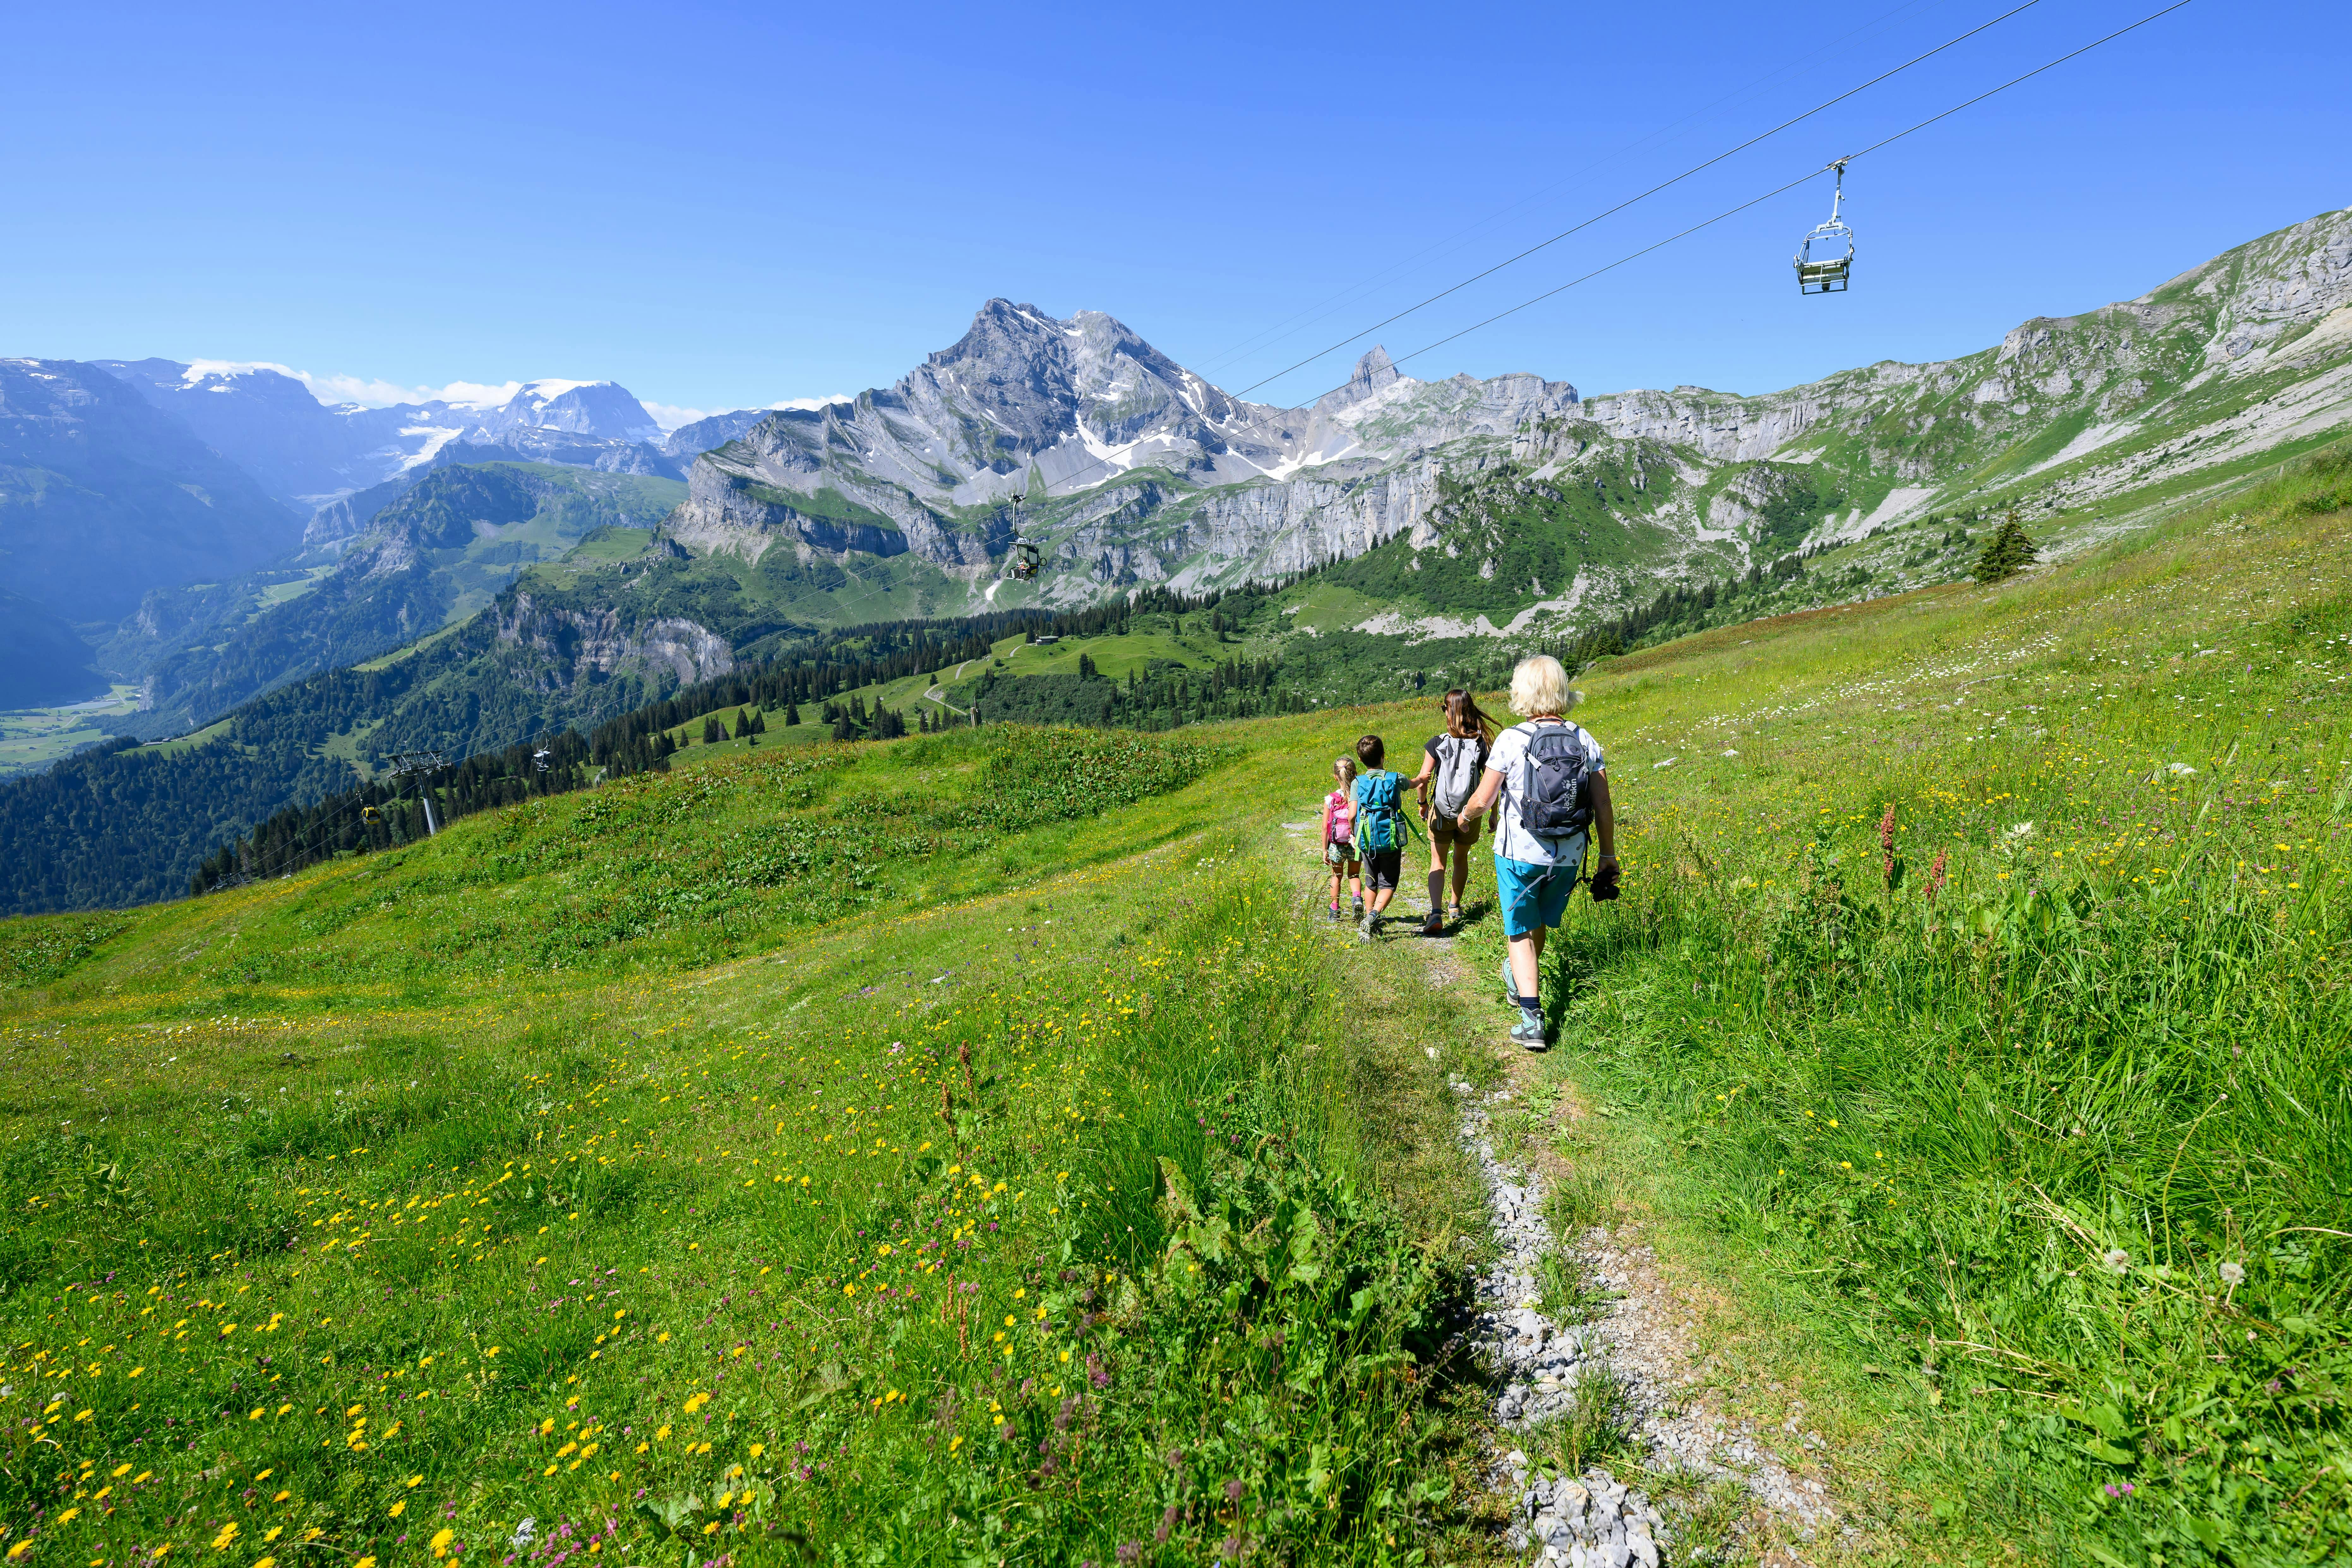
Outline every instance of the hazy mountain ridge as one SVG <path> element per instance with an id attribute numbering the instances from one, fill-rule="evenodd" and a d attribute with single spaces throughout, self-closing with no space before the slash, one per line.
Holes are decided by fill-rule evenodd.
<path id="1" fill-rule="evenodd" d="M 195 629 L 217 641 L 190 642 L 156 659 L 142 688 L 142 732 L 170 732 L 209 719 L 263 691 L 320 671 L 364 661 L 483 610 L 529 564 L 560 559 L 595 530 L 614 525 L 648 528 L 677 504 L 677 481 L 578 472 L 547 465 L 498 462 L 446 466 L 432 470 L 378 513 L 331 566 L 319 568 L 238 619 Z"/>
<path id="2" fill-rule="evenodd" d="M 152 357 L 146 360 L 91 362 L 137 389 L 151 404 L 179 417 L 217 451 L 246 468 L 287 504 L 317 510 L 430 461 L 443 446 L 454 442 L 501 447 L 521 458 L 619 472 L 681 478 L 677 458 L 696 453 L 678 447 L 631 392 L 613 381 L 538 380 L 523 384 L 501 402 L 469 403 L 437 400 L 378 406 L 323 404 L 300 380 L 268 366 L 194 364 Z M 751 423 L 757 413 L 714 416 Z"/>
<path id="3" fill-rule="evenodd" d="M 178 421 L 162 415 L 111 375 L 75 362 L 0 359 L 0 586 L 64 624 L 85 626 L 131 616 L 149 590 L 247 571 L 293 548 L 299 539 L 299 519 Z M 20 700 L 72 700 L 104 689 L 105 681 L 90 671 L 88 648 L 66 663 L 67 646 L 47 636 L 18 645 L 10 684 Z"/>

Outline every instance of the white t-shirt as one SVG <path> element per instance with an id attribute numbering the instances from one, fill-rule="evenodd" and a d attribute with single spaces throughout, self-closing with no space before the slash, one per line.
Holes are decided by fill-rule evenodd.
<path id="1" fill-rule="evenodd" d="M 1511 726 L 1497 738 L 1487 759 L 1486 769 L 1502 774 L 1502 784 L 1490 813 L 1495 825 L 1495 853 L 1501 858 L 1538 865 L 1573 865 L 1582 860 L 1587 836 L 1582 830 L 1562 838 L 1546 838 L 1529 833 L 1521 824 L 1519 805 L 1526 788 L 1526 763 L 1528 742 L 1538 725 L 1531 722 Z M 1570 721 L 1543 722 L 1545 729 L 1564 727 L 1582 742 L 1590 772 L 1597 773 L 1605 770 L 1603 748 L 1591 734 Z"/>

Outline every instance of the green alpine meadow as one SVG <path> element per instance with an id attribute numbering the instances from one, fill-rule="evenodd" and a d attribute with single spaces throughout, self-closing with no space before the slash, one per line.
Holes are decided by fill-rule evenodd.
<path id="1" fill-rule="evenodd" d="M 451 823 L 180 902 L 15 919 L 3 929 L 0 1507 L 11 1563 L 403 1563 L 1477 1564 L 1534 1561 L 1528 1498 L 1643 1496 L 1660 1522 L 1627 1532 L 1663 1563 L 2312 1564 L 2352 1559 L 2352 1017 L 2346 996 L 2352 523 L 2341 443 L 2153 525 L 1998 574 L 1672 635 L 1591 664 L 1577 716 L 1609 749 L 1624 896 L 1573 902 L 1544 969 L 1551 1051 L 1519 1051 L 1493 978 L 1504 942 L 1482 845 L 1461 924 L 1419 937 L 1421 843 L 1407 847 L 1402 919 L 1373 941 L 1330 919 L 1316 823 L 1334 758 L 1372 731 L 1405 758 L 1436 725 L 1436 694 L 1136 730 L 994 722 L 870 741 L 741 731 L 592 786 L 486 803 Z M 1477 1104 L 1491 1150 L 1542 1190 L 1544 1313 L 1621 1356 L 1563 1415 L 1506 1425 L 1479 1283 L 1498 1248 L 1465 1110 Z M 1640 1435 L 1668 1416 L 1712 1421 L 1811 1500 L 1805 1518 L 1769 1503 L 1722 1455 L 1692 1466 Z M 1035 652 L 1121 679 L 1218 626 L 1104 626 Z"/>

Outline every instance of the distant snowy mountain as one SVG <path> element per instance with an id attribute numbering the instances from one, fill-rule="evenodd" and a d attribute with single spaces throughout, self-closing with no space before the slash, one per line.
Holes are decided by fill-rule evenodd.
<path id="1" fill-rule="evenodd" d="M 679 477 L 657 423 L 630 392 L 610 381 L 539 380 L 525 384 L 502 405 L 436 400 L 380 407 L 322 404 L 301 381 L 268 367 L 150 359 L 93 363 L 138 390 L 150 403 L 176 416 L 215 449 L 255 476 L 271 495 L 302 510 L 314 511 L 429 462 L 441 447 L 453 441 L 499 446 L 533 460 L 625 473 Z"/>
<path id="2" fill-rule="evenodd" d="M 269 367 L 191 365 L 157 357 L 143 360 L 91 362 L 138 390 L 150 404 L 178 417 L 213 448 L 247 470 L 275 498 L 306 511 L 338 495 L 375 483 L 407 462 L 420 459 L 456 433 L 444 434 L 446 405 L 373 409 L 323 405 L 302 382 Z"/>
<path id="3" fill-rule="evenodd" d="M 664 434 L 652 416 L 627 390 L 610 381 L 585 382 L 542 380 L 526 384 L 507 404 L 484 418 L 471 434 L 494 440 L 520 429 L 547 430 L 625 442 L 660 443 Z"/>

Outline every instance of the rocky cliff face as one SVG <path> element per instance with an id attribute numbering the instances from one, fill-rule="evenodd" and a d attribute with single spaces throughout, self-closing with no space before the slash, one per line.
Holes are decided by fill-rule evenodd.
<path id="1" fill-rule="evenodd" d="M 735 668 L 729 642 L 693 620 L 667 616 L 632 626 L 615 608 L 590 610 L 541 605 L 528 592 L 512 595 L 498 607 L 494 635 L 501 645 L 528 648 L 541 656 L 540 689 L 578 689 L 633 668 L 684 685 L 729 673 Z"/>
<path id="2" fill-rule="evenodd" d="M 1614 595 L 1684 572 L 1746 567 L 1759 554 L 1844 539 L 1943 508 L 2022 504 L 2032 516 L 2095 505 L 2201 468 L 2216 470 L 2341 426 L 2352 412 L 2352 214 L 2339 211 L 2263 237 L 2140 297 L 2078 317 L 2025 322 L 1996 347 L 1949 363 L 1874 364 L 1759 397 L 1685 386 L 1580 399 L 1574 386 L 1526 374 L 1416 382 L 1374 348 L 1344 387 L 1297 410 L 1244 403 L 1175 363 L 1110 316 L 1084 310 L 1064 321 L 1001 299 L 983 306 L 964 337 L 892 385 L 826 409 L 774 413 L 696 460 L 667 537 L 688 551 L 760 555 L 784 542 L 803 558 L 904 554 L 963 584 L 974 602 L 1076 604 L 1147 582 L 1199 589 L 1368 552 L 1402 537 L 1410 551 L 1494 551 L 1495 506 L 1444 509 L 1444 485 L 1509 482 L 1596 551 L 1594 524 L 1620 535 L 1616 558 L 1576 562 L 1580 614 L 1605 613 Z M 1034 584 L 1003 578 L 1017 530 L 1042 546 L 1047 568 Z M 2055 450 L 2044 435 L 2063 424 L 2073 432 Z M 1531 581 L 1528 605 L 1553 605 Z"/>
<path id="3" fill-rule="evenodd" d="M 1063 321 L 1000 299 L 984 306 L 963 338 L 894 385 L 824 409 L 780 411 L 698 460 L 688 476 L 689 501 L 666 524 L 666 535 L 697 552 L 737 552 L 755 560 L 780 539 L 806 554 L 909 552 L 982 593 L 1020 529 L 1048 543 L 1058 568 L 1042 593 L 1055 602 L 1083 601 L 1108 587 L 1146 582 L 1201 583 L 1278 571 L 1367 548 L 1411 526 L 1420 479 L 1376 471 L 1446 439 L 1497 433 L 1575 405 L 1574 387 L 1526 375 L 1424 385 L 1401 375 L 1379 348 L 1365 355 L 1349 384 L 1305 409 L 1285 409 L 1237 401 L 1167 358 L 1112 317 L 1083 311 Z"/>

